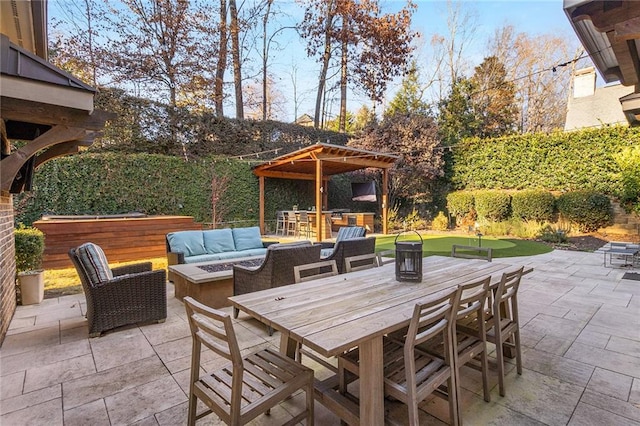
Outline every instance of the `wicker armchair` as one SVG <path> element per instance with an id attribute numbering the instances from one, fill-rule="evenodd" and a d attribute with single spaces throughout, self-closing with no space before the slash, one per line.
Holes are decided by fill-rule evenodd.
<path id="1" fill-rule="evenodd" d="M 294 243 L 282 244 L 276 244 L 269 246 L 263 263 L 257 268 L 249 268 L 234 264 L 233 271 L 233 279 L 234 295 L 239 295 L 295 283 L 294 270 L 295 266 L 312 263 L 320 261 L 320 254 L 321 246 L 317 244 L 312 244 L 308 241 Z M 234 318 L 238 317 L 238 309 L 234 307 Z"/>
<path id="2" fill-rule="evenodd" d="M 346 273 L 345 258 L 355 256 L 370 254 L 375 252 L 375 237 L 360 237 L 358 238 L 354 238 L 338 241 L 335 245 L 331 254 L 321 259 L 324 260 L 335 260 L 340 274 Z"/>
<path id="3" fill-rule="evenodd" d="M 86 316 L 89 322 L 89 337 L 98 337 L 103 332 L 120 326 L 142 322 L 164 322 L 167 315 L 166 277 L 165 270 L 152 271 L 152 262 L 146 262 L 113 268 L 106 271 L 113 278 L 106 280 L 97 280 L 86 267 L 86 260 L 79 255 L 78 250 L 85 245 L 71 249 L 68 253 L 80 278 L 86 298 L 87 306 Z M 104 265 L 108 265 L 104 257 Z M 103 252 L 99 250 L 103 257 Z"/>

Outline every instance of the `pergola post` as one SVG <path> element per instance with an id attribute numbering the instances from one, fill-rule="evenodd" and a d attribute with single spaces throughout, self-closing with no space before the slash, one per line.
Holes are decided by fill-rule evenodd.
<path id="1" fill-rule="evenodd" d="M 316 238 L 318 242 L 322 242 L 324 234 L 323 229 L 324 216 L 323 209 L 323 194 L 324 190 L 323 185 L 323 175 L 322 160 L 316 158 L 315 185 L 315 197 L 316 213 L 315 217 L 316 221 Z"/>
<path id="2" fill-rule="evenodd" d="M 382 232 L 385 236 L 388 232 L 388 169 L 383 169 L 382 182 Z"/>
<path id="3" fill-rule="evenodd" d="M 260 231 L 261 235 L 265 235 L 265 202 L 264 198 L 265 182 L 265 177 L 260 175 L 259 180 L 259 221 Z"/>

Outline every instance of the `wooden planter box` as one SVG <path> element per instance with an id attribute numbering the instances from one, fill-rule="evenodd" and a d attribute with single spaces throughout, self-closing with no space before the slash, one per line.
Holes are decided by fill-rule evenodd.
<path id="1" fill-rule="evenodd" d="M 94 217 L 80 216 L 73 218 L 69 216 L 47 218 L 34 222 L 33 226 L 41 230 L 45 235 L 45 246 L 43 268 L 48 269 L 65 268 L 73 266 L 67 254 L 70 248 L 78 246 L 86 242 L 92 242 L 98 245 L 104 250 L 109 262 L 129 261 L 166 256 L 166 250 L 165 237 L 167 233 L 177 231 L 202 229 L 202 225 L 195 222 L 191 216 L 158 216 L 128 217 L 124 215 L 116 217 L 103 216 L 98 218 Z"/>

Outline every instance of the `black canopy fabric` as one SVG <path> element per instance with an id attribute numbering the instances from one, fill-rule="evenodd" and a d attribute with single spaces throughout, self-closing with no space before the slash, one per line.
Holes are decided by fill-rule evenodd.
<path id="1" fill-rule="evenodd" d="M 354 201 L 377 202 L 375 181 L 369 181 L 371 182 L 359 183 L 352 183 L 352 200 Z"/>

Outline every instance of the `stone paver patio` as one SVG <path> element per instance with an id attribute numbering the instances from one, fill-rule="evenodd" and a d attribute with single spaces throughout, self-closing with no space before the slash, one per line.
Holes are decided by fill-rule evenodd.
<path id="1" fill-rule="evenodd" d="M 544 255 L 506 259 L 511 262 L 535 267 L 534 272 L 524 277 L 519 293 L 524 365 L 523 376 L 517 376 L 512 365 L 507 377 L 507 396 L 499 397 L 494 372 L 491 376 L 492 402 L 483 402 L 480 373 L 465 367 L 462 372 L 464 423 L 468 425 L 640 425 L 640 281 L 621 279 L 628 269 L 603 267 L 603 254 L 565 251 L 555 251 Z M 186 418 L 191 342 L 183 304 L 173 297 L 173 287 L 169 284 L 168 317 L 166 323 L 126 327 L 107 333 L 100 338 L 88 339 L 84 316 L 85 300 L 82 294 L 46 300 L 39 305 L 18 307 L 0 352 L 0 425 L 184 425 Z M 241 314 L 235 325 L 241 347 L 249 351 L 279 343 L 279 333 L 269 337 L 262 325 Z M 253 424 L 265 425 L 282 424 L 301 403 L 303 395 L 299 394 L 273 410 L 270 416 L 261 416 Z M 435 399 L 422 403 L 421 424 L 443 424 L 439 419 L 447 419 L 446 401 Z M 387 419 L 390 424 L 405 424 L 406 406 L 389 402 Z M 340 425 L 339 420 L 320 404 L 316 404 L 316 425 Z M 204 358 L 204 368 L 219 366 L 220 360 L 209 353 Z M 221 424 L 213 414 L 198 424 Z M 315 364 L 317 375 L 327 374 Z"/>

